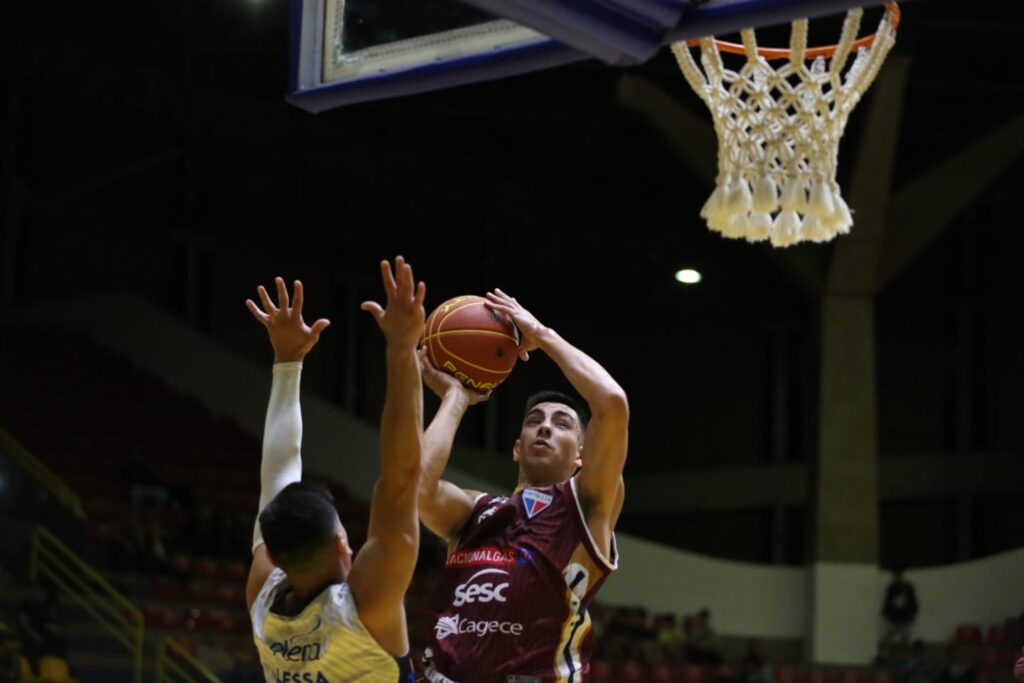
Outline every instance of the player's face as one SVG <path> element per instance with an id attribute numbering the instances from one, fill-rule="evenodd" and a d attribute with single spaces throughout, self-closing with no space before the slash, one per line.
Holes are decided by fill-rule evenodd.
<path id="1" fill-rule="evenodd" d="M 529 479 L 554 483 L 568 479 L 581 464 L 582 436 L 581 424 L 577 414 L 571 407 L 561 403 L 547 402 L 538 404 L 528 411 L 524 419 L 519 438 L 514 445 L 514 458 L 525 471 Z"/>

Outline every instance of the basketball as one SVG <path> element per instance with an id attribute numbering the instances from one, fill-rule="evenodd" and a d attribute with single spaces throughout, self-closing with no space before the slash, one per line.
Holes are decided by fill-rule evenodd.
<path id="1" fill-rule="evenodd" d="M 429 359 L 436 368 L 452 375 L 468 387 L 480 391 L 493 390 L 509 375 L 518 358 L 519 332 L 509 317 L 488 309 L 486 298 L 467 295 L 453 298 L 441 304 L 425 320 L 423 343 L 427 349 Z"/>

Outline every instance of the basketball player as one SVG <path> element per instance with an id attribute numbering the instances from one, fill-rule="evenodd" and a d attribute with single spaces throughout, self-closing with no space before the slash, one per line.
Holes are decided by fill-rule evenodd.
<path id="1" fill-rule="evenodd" d="M 403 599 L 413 573 L 419 545 L 416 494 L 420 473 L 422 414 L 422 389 L 415 347 L 424 325 L 424 284 L 415 285 L 412 270 L 399 255 L 393 272 L 388 261 L 380 263 L 387 308 L 368 301 L 361 307 L 374 315 L 387 341 L 386 399 L 381 420 L 381 475 L 373 492 L 367 541 L 355 559 L 329 493 L 323 487 L 301 482 L 299 383 L 302 361 L 329 322 L 319 319 L 310 328 L 302 320 L 303 285 L 296 281 L 292 306 L 283 280 L 277 277 L 278 308 L 261 286 L 258 290 L 263 310 L 249 299 L 246 303 L 253 315 L 267 328 L 275 355 L 271 396 L 266 420 L 261 471 L 260 514 L 255 528 L 253 558 L 246 590 L 255 641 L 268 683 L 413 683 Z"/>
<path id="2" fill-rule="evenodd" d="M 425 356 L 420 358 L 425 381 L 443 400 L 424 437 L 424 463 L 420 489 L 420 518 L 427 527 L 449 543 L 447 561 L 433 597 L 438 616 L 427 660 L 426 679 L 434 683 L 513 683 L 582 682 L 589 671 L 591 624 L 587 609 L 596 591 L 618 564 L 613 532 L 625 496 L 622 473 L 627 451 L 628 407 L 625 392 L 602 366 L 547 327 L 500 289 L 486 295 L 492 311 L 510 316 L 521 332 L 520 356 L 526 361 L 531 350 L 542 349 L 561 369 L 568 380 L 586 402 L 592 417 L 568 396 L 550 391 L 529 398 L 520 434 L 513 447 L 513 460 L 520 466 L 516 491 L 510 496 L 496 496 L 463 489 L 441 479 L 458 426 L 468 406 L 487 397 L 467 389 L 454 378 L 433 368 Z"/>

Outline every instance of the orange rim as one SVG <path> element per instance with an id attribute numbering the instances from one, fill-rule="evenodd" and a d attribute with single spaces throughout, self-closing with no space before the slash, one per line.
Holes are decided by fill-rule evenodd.
<path id="1" fill-rule="evenodd" d="M 792 50 L 786 48 L 771 48 L 757 47 L 758 55 L 770 61 L 790 58 Z M 813 59 L 820 57 L 830 57 L 834 55 L 839 45 L 831 45 L 814 48 L 810 48 L 805 51 L 805 59 Z M 745 55 L 746 51 L 743 45 L 715 39 L 714 41 L 719 51 L 734 54 Z M 901 14 L 896 2 L 885 3 L 885 8 L 894 29 L 898 27 Z M 863 47 L 870 47 L 874 43 L 877 34 L 872 34 L 854 41 L 851 49 L 855 51 Z M 699 45 L 700 39 L 692 39 L 686 42 L 688 46 L 693 47 Z"/>

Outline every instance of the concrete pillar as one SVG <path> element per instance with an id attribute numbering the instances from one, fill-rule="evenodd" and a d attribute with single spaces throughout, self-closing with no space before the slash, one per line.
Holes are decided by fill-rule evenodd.
<path id="1" fill-rule="evenodd" d="M 881 582 L 878 567 L 878 461 L 875 374 L 874 303 L 871 296 L 827 294 L 823 301 L 819 454 L 814 485 L 817 508 L 814 533 L 815 561 L 812 567 L 812 624 L 809 655 L 814 662 L 834 664 L 862 664 L 870 662 L 876 650 Z"/>
<path id="2" fill-rule="evenodd" d="M 790 447 L 789 430 L 789 340 L 786 329 L 779 329 L 774 332 L 771 342 L 772 371 L 770 412 L 771 416 L 771 460 L 773 464 L 779 464 L 788 460 Z M 777 503 L 771 506 L 770 515 L 770 561 L 774 564 L 784 564 L 786 559 L 786 522 L 784 505 Z"/>
<path id="3" fill-rule="evenodd" d="M 965 562 L 972 559 L 973 542 L 972 531 L 972 524 L 973 500 L 971 495 L 963 495 L 958 498 L 957 503 L 957 559 L 961 562 Z"/>

